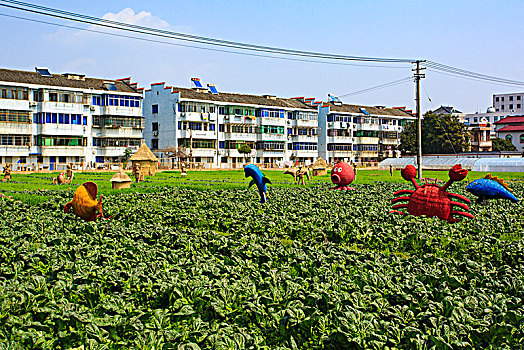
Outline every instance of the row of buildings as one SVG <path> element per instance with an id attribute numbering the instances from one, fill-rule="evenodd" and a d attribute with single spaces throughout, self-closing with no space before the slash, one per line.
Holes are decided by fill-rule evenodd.
<path id="1" fill-rule="evenodd" d="M 164 83 L 152 84 L 150 89 L 144 91 L 128 78 L 112 80 L 97 79 L 78 74 L 55 74 L 44 68 L 36 68 L 34 72 L 0 69 L 0 162 L 31 166 L 37 164 L 53 171 L 59 164 L 78 163 L 93 167 L 101 163 L 121 162 L 126 149 L 136 150 L 144 140 L 161 160 L 169 162 L 167 149 L 184 149 L 191 161 L 215 166 L 242 164 L 247 158 L 258 163 L 277 163 L 289 161 L 312 162 L 319 156 L 329 161 L 342 160 L 354 162 L 369 162 L 397 156 L 400 134 L 406 124 L 414 120 L 414 116 L 403 108 L 370 107 L 343 104 L 334 97 L 324 103 L 311 98 L 282 98 L 271 95 L 262 96 L 220 92 L 212 85 L 203 86 L 198 79 L 192 79 L 192 88 L 170 87 Z M 251 154 L 242 154 L 237 149 L 244 144 L 250 145 Z"/>
<path id="2" fill-rule="evenodd" d="M 464 113 L 450 106 L 442 106 L 432 112 L 436 114 L 450 114 L 456 116 L 461 121 L 468 125 L 472 136 L 471 143 L 471 150 L 475 152 L 483 152 L 492 150 L 492 144 L 491 140 L 496 137 L 510 141 L 516 148 L 520 152 L 524 152 L 524 93 L 513 93 L 509 94 L 493 94 L 492 106 L 488 107 L 485 113 Z"/>
<path id="3" fill-rule="evenodd" d="M 144 106 L 143 111 L 146 122 L 144 133 L 144 138 L 153 151 L 183 147 L 189 152 L 191 159 L 196 162 L 218 164 L 242 164 L 248 159 L 257 163 L 278 163 L 292 160 L 310 164 L 319 156 L 329 161 L 342 160 L 354 162 L 371 162 L 398 155 L 397 147 L 404 126 L 415 119 L 411 113 L 402 108 L 368 107 L 342 104 L 335 97 L 324 103 L 308 97 L 282 98 L 271 95 L 262 96 L 219 92 L 212 84 L 205 88 L 198 79 L 193 79 L 194 88 L 186 88 L 167 86 L 163 83 L 153 84 L 144 94 Z M 250 155 L 241 154 L 238 150 L 243 143 L 249 145 L 252 150 Z M 157 152 L 159 158 L 166 157 L 165 153 Z"/>

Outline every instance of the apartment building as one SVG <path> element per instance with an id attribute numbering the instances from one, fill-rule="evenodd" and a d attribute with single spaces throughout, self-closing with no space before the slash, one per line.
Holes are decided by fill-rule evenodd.
<path id="1" fill-rule="evenodd" d="M 400 134 L 408 123 L 414 121 L 415 117 L 403 108 L 388 108 L 380 106 L 373 107 L 344 104 L 337 99 L 330 97 L 330 101 L 321 105 L 319 112 L 319 134 L 318 138 L 319 156 L 330 162 L 340 161 L 355 162 L 369 162 L 378 161 L 390 157 L 398 157 L 400 153 L 397 148 L 400 143 Z"/>
<path id="2" fill-rule="evenodd" d="M 519 93 L 497 94 L 493 94 L 493 106 L 496 112 L 511 112 L 520 114 L 524 113 L 524 92 Z"/>
<path id="3" fill-rule="evenodd" d="M 161 160 L 169 156 L 166 150 L 184 148 L 192 162 L 205 163 L 209 166 L 236 166 L 248 161 L 273 164 L 292 159 L 311 163 L 317 158 L 317 117 L 318 103 L 311 99 L 298 98 L 290 99 L 281 98 L 271 95 L 258 96 L 246 94 L 219 92 L 214 85 L 203 86 L 199 79 L 192 78 L 193 88 L 187 88 L 166 86 L 164 82 L 151 85 L 151 89 L 145 90 L 143 114 L 146 121 L 144 136 L 147 144 Z M 252 150 L 251 154 L 243 155 L 237 149 L 244 144 L 249 145 Z"/>
<path id="4" fill-rule="evenodd" d="M 46 68 L 36 68 L 35 72 L 4 69 L 0 69 L 0 163 L 12 163 L 15 169 L 26 164 L 31 168 L 38 163 L 42 168 L 52 170 L 57 168 L 57 164 L 76 163 L 83 162 L 89 164 L 117 161 L 123 156 L 126 148 L 137 149 L 141 144 L 144 122 L 142 116 L 142 97 L 136 83 L 131 83 L 129 78 L 114 80 L 90 78 L 80 74 L 53 74 Z"/>

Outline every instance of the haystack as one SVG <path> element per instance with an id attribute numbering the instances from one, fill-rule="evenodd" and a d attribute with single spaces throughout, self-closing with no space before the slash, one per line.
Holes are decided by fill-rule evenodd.
<path id="1" fill-rule="evenodd" d="M 146 176 L 154 176 L 156 169 L 156 165 L 159 159 L 154 155 L 146 144 L 147 143 L 143 143 L 134 155 L 130 157 L 129 161 L 131 161 L 133 168 L 136 163 L 140 164 L 141 173 Z"/>
<path id="2" fill-rule="evenodd" d="M 112 182 L 112 189 L 117 189 L 130 188 L 130 186 L 132 182 L 131 178 L 126 174 L 122 168 L 119 168 L 118 172 L 112 177 L 110 181 Z"/>
<path id="3" fill-rule="evenodd" d="M 312 166 L 312 174 L 313 176 L 317 176 L 326 175 L 327 173 L 328 164 L 327 164 L 320 156 Z"/>

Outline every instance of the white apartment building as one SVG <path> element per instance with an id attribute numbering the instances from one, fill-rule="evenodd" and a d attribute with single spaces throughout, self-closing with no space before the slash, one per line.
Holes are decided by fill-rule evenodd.
<path id="1" fill-rule="evenodd" d="M 83 162 L 89 164 L 117 161 L 123 156 L 126 148 L 136 150 L 141 143 L 144 123 L 141 109 L 142 95 L 136 83 L 130 83 L 130 78 L 111 80 L 89 78 L 79 74 L 53 74 L 46 68 L 35 68 L 36 72 L 0 69 L 0 163 L 12 163 L 14 170 L 25 165 L 31 168 L 38 163 L 42 168 L 53 170 L 60 164 Z"/>
<path id="2" fill-rule="evenodd" d="M 496 112 L 507 112 L 520 114 L 524 113 L 524 92 L 519 93 L 497 94 L 493 94 L 493 106 Z"/>
<path id="3" fill-rule="evenodd" d="M 184 147 L 192 162 L 205 163 L 214 166 L 241 165 L 247 160 L 259 163 L 277 163 L 292 159 L 312 163 L 317 157 L 317 103 L 312 99 L 297 98 L 293 99 L 285 99 L 270 95 L 263 96 L 220 92 L 212 85 L 208 84 L 207 88 L 203 87 L 198 78 L 192 78 L 194 88 L 185 88 L 166 86 L 164 82 L 151 85 L 150 89 L 145 91 L 143 114 L 146 120 L 144 135 L 146 142 L 153 152 L 161 159 L 168 157 L 162 150 L 178 147 Z M 248 144 L 253 151 L 246 156 L 237 151 L 242 144 Z"/>
<path id="4" fill-rule="evenodd" d="M 496 122 L 503 119 L 508 116 L 514 115 L 518 115 L 518 113 L 506 111 L 505 112 L 501 111 L 496 111 L 494 107 L 488 107 L 486 113 L 479 113 L 465 114 L 464 119 L 465 123 L 470 126 L 475 125 L 488 123 L 491 128 L 490 136 L 495 138 L 496 130 Z"/>
<path id="5" fill-rule="evenodd" d="M 380 106 L 373 107 L 343 104 L 336 99 L 321 105 L 319 112 L 319 134 L 318 138 L 319 156 L 331 163 L 339 160 L 350 162 L 367 162 L 378 161 L 390 157 L 397 157 L 401 154 L 397 148 L 400 143 L 400 134 L 408 123 L 414 121 L 415 117 L 403 108 L 388 108 Z"/>

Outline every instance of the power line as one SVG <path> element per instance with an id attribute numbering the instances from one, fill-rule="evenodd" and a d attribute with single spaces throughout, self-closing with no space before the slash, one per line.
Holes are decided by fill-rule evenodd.
<path id="1" fill-rule="evenodd" d="M 228 53 L 238 55 L 276 59 L 282 60 L 333 65 L 352 66 L 363 67 L 384 68 L 405 69 L 407 66 L 374 65 L 363 63 L 338 62 L 314 60 L 288 57 L 275 56 L 245 52 L 234 51 L 223 49 L 204 47 L 193 45 L 169 42 L 165 41 L 129 35 L 113 33 L 109 32 L 92 29 L 83 28 L 76 26 L 62 24 L 12 15 L 4 14 L 0 13 L 0 16 L 53 26 L 78 30 L 88 32 L 123 38 L 131 39 L 148 42 L 164 44 L 174 46 L 198 49 L 210 51 Z"/>
<path id="2" fill-rule="evenodd" d="M 377 90 L 397 85 L 407 82 L 412 80 L 412 77 L 407 77 L 405 78 L 386 83 L 368 88 L 341 95 L 338 95 L 339 98 L 344 97 L 352 96 Z"/>
<path id="3" fill-rule="evenodd" d="M 474 72 L 439 63 L 434 61 L 424 61 L 412 59 L 371 57 L 333 54 L 289 49 L 224 40 L 152 28 L 104 19 L 33 4 L 15 0 L 0 0 L 0 6 L 8 8 L 45 16 L 118 30 L 126 31 L 149 36 L 161 37 L 167 39 L 187 41 L 200 44 L 224 47 L 236 50 L 261 52 L 268 55 L 242 53 L 246 55 L 265 57 L 275 57 L 270 55 L 297 56 L 323 60 L 368 62 L 383 63 L 424 63 L 428 69 L 452 76 L 506 85 L 524 86 L 524 81 L 511 80 Z M 232 51 L 215 49 L 217 51 L 240 54 Z M 186 45 L 188 47 L 203 49 L 202 47 Z M 148 41 L 166 43 L 164 41 L 150 40 Z M 138 38 L 122 35 L 114 35 L 123 37 Z M 88 31 L 99 32 L 88 29 L 79 29 Z M 321 61 L 311 61 L 317 63 Z M 185 46 L 180 44 L 177 46 Z"/>
<path id="4" fill-rule="evenodd" d="M 413 59 L 403 59 L 340 55 L 307 51 L 287 49 L 267 46 L 249 44 L 200 36 L 191 35 L 130 24 L 98 18 L 51 8 L 13 0 L 0 0 L 5 3 L 0 6 L 32 13 L 88 24 L 100 26 L 115 29 L 124 30 L 146 35 L 157 36 L 172 39 L 194 42 L 209 45 L 219 46 L 237 49 L 296 56 L 335 60 L 392 63 L 411 63 Z"/>

